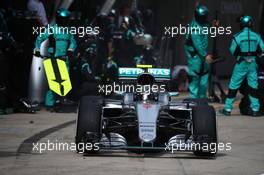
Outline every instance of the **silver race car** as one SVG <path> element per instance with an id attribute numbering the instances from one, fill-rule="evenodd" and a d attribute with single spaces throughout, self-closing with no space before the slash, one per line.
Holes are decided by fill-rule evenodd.
<path id="1" fill-rule="evenodd" d="M 119 86 L 129 85 L 133 92 L 126 89 L 119 92 L 121 88 L 114 87 L 116 91 L 112 93 L 109 97 L 90 96 L 86 96 L 82 98 L 79 105 L 76 135 L 75 139 L 78 152 L 96 153 L 103 150 L 126 150 L 138 152 L 169 151 L 167 152 L 185 151 L 189 151 L 199 156 L 215 156 L 217 153 L 217 121 L 215 111 L 213 107 L 208 105 L 206 99 L 193 99 L 175 100 L 176 93 L 166 91 L 166 88 L 161 88 L 170 81 L 170 69 L 156 69 L 149 66 L 144 66 L 137 68 L 119 68 Z"/>

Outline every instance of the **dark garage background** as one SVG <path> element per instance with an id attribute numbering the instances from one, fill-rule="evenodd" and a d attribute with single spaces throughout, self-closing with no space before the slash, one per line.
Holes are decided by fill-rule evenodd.
<path id="1" fill-rule="evenodd" d="M 219 11 L 220 26 L 232 26 L 232 34 L 234 34 L 239 31 L 239 27 L 236 22 L 236 18 L 242 14 L 247 14 L 252 16 L 254 20 L 254 27 L 253 29 L 257 32 L 262 32 L 263 37 L 264 23 L 264 15 L 263 11 L 264 1 L 262 0 L 202 0 L 198 1 L 194 0 L 139 0 L 137 1 L 139 9 L 145 8 L 149 8 L 153 10 L 154 14 L 154 23 L 153 28 L 155 35 L 160 37 L 164 32 L 164 26 L 179 26 L 179 24 L 186 25 L 190 22 L 193 17 L 193 12 L 196 4 L 199 2 L 207 5 L 210 11 L 210 18 L 213 19 L 215 15 L 215 10 Z M 235 60 L 229 53 L 229 49 L 230 41 L 233 35 L 228 36 L 224 35 L 218 37 L 218 47 L 220 55 L 226 58 L 226 62 L 220 63 L 217 67 L 217 73 L 221 76 L 226 77 L 230 76 Z M 173 67 L 171 66 L 182 64 L 186 64 L 186 59 L 183 48 L 184 42 L 184 36 L 178 36 L 173 39 L 170 42 L 169 52 L 162 59 L 164 59 L 163 63 L 167 66 Z M 72 10 L 80 10 L 85 11 L 92 16 L 95 7 L 106 2 L 103 0 L 87 0 L 89 1 L 81 0 L 75 0 L 72 5 Z M 133 0 L 117 0 L 115 4 L 114 8 L 118 8 L 122 4 L 127 3 L 131 3 Z"/>

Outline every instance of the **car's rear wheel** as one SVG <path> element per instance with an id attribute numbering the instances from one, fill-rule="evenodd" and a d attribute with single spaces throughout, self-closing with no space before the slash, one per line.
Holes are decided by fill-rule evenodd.
<path id="1" fill-rule="evenodd" d="M 211 106 L 202 105 L 204 106 L 196 106 L 194 107 L 192 112 L 193 130 L 193 137 L 195 145 L 194 154 L 198 156 L 209 156 L 211 157 L 216 155 L 218 149 L 217 128 L 217 123 L 216 114 L 214 108 Z"/>
<path id="2" fill-rule="evenodd" d="M 81 153 L 86 152 L 96 152 L 98 147 L 96 146 L 96 148 L 90 148 L 95 146 L 95 144 L 97 145 L 101 136 L 101 116 L 102 108 L 101 103 L 102 99 L 100 97 L 96 96 L 83 96 L 80 101 L 78 113 L 77 124 L 76 135 L 75 140 L 77 151 L 77 152 Z M 88 146 L 89 150 L 85 148 L 87 148 Z"/>
<path id="3" fill-rule="evenodd" d="M 187 98 L 182 101 L 187 102 L 192 102 L 197 104 L 198 105 L 208 105 L 208 99 L 206 98 Z"/>

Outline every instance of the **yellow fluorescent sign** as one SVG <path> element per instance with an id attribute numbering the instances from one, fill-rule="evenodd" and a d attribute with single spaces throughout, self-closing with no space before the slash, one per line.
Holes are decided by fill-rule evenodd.
<path id="1" fill-rule="evenodd" d="M 66 96 L 72 88 L 71 82 L 70 79 L 69 74 L 65 61 L 59 59 L 55 59 L 57 60 L 53 63 L 57 63 L 57 65 L 52 64 L 52 60 L 51 59 L 47 59 L 43 61 L 46 75 L 48 82 L 49 87 L 52 91 L 61 96 Z M 56 72 L 55 66 L 57 66 L 57 70 Z"/>

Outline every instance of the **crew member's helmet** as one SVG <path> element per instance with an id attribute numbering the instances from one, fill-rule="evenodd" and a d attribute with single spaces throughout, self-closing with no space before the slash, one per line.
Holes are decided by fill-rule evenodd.
<path id="1" fill-rule="evenodd" d="M 109 12 L 108 17 L 114 17 L 115 18 L 117 16 L 116 11 L 117 10 L 113 9 Z"/>
<path id="2" fill-rule="evenodd" d="M 68 10 L 64 9 L 59 9 L 58 11 L 57 9 L 56 16 L 56 23 L 60 26 L 67 26 L 67 25 L 69 21 L 70 16 L 70 12 Z"/>
<path id="3" fill-rule="evenodd" d="M 198 5 L 195 10 L 195 18 L 197 22 L 202 24 L 207 22 L 207 18 L 209 13 L 209 11 L 207 7 L 203 5 Z"/>
<path id="4" fill-rule="evenodd" d="M 252 27 L 252 23 L 253 21 L 251 16 L 243 15 L 245 16 L 241 16 L 239 21 L 241 28 L 248 27 Z"/>

